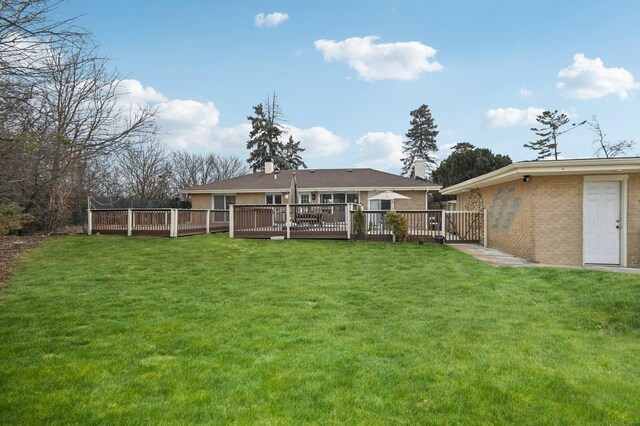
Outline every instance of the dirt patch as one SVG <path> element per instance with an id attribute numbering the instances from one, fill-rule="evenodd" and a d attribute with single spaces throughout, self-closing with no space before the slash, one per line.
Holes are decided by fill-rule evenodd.
<path id="1" fill-rule="evenodd" d="M 0 303 L 2 300 L 2 295 L 11 275 L 11 272 L 20 254 L 36 245 L 48 236 L 44 235 L 28 235 L 26 236 L 0 236 Z"/>

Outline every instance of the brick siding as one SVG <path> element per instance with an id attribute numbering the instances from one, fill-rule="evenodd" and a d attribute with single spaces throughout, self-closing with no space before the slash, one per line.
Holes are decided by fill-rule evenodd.
<path id="1" fill-rule="evenodd" d="M 583 225 L 583 198 L 584 176 L 580 175 L 573 175 L 569 176 L 536 176 L 531 178 L 531 182 L 535 196 L 535 202 L 533 220 L 535 256 L 534 260 L 541 263 L 563 265 L 581 265 L 583 261 L 582 249 Z"/>
<path id="2" fill-rule="evenodd" d="M 567 175 L 565 176 L 533 176 L 529 182 L 518 180 L 479 189 L 488 213 L 488 246 L 495 248 L 538 262 L 555 265 L 583 265 L 583 199 L 584 175 Z M 628 181 L 627 232 L 627 265 L 631 267 L 640 267 L 640 174 L 631 174 Z M 470 194 L 464 193 L 457 196 L 458 208 L 462 209 Z"/>
<path id="3" fill-rule="evenodd" d="M 640 174 L 630 174 L 628 182 L 627 234 L 627 266 L 632 267 L 640 267 Z"/>

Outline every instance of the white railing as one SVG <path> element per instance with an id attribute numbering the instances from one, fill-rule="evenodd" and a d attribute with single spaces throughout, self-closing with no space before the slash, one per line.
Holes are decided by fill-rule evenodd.
<path id="1" fill-rule="evenodd" d="M 229 210 L 193 209 L 88 209 L 88 234 L 117 234 L 130 236 L 147 235 L 152 235 L 174 237 L 198 234 L 207 234 L 215 232 L 226 232 L 229 228 Z"/>

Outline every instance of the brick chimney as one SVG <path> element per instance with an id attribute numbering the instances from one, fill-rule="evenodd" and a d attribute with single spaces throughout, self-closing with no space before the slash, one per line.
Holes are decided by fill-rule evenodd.
<path id="1" fill-rule="evenodd" d="M 267 158 L 265 162 L 264 170 L 266 174 L 270 174 L 274 172 L 274 166 L 273 161 L 269 158 Z"/>

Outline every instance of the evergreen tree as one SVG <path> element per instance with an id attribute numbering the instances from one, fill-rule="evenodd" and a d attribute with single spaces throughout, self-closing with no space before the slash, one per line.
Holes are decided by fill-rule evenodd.
<path id="1" fill-rule="evenodd" d="M 282 159 L 282 163 L 277 167 L 280 169 L 296 170 L 300 168 L 300 167 L 307 168 L 300 154 L 300 153 L 306 149 L 300 147 L 300 141 L 296 142 L 290 134 L 287 144 L 284 145 L 282 151 L 283 154 Z"/>
<path id="2" fill-rule="evenodd" d="M 428 106 L 423 103 L 418 109 L 411 111 L 410 129 L 406 134 L 407 140 L 403 142 L 403 153 L 406 157 L 402 159 L 403 163 L 402 175 L 407 175 L 414 176 L 414 171 L 413 164 L 416 158 L 421 158 L 425 159 L 428 167 L 431 168 L 437 163 L 435 157 L 431 154 L 437 152 L 436 137 L 439 133 Z"/>
<path id="3" fill-rule="evenodd" d="M 300 154 L 305 149 L 300 147 L 300 141 L 295 142 L 291 135 L 286 145 L 281 140 L 284 130 L 281 122 L 284 121 L 280 106 L 274 92 L 273 97 L 269 97 L 263 102 L 254 107 L 254 115 L 246 117 L 251 121 L 252 129 L 249 134 L 250 138 L 247 142 L 247 149 L 251 152 L 248 161 L 253 172 L 263 170 L 266 161 L 271 160 L 276 170 L 307 168 Z"/>
<path id="4" fill-rule="evenodd" d="M 445 187 L 450 186 L 495 170 L 513 163 L 508 155 L 493 154 L 491 150 L 484 148 L 478 148 L 467 142 L 462 142 L 455 145 L 452 154 L 440 163 L 440 164 L 432 173 L 432 177 L 435 182 Z"/>
<path id="5" fill-rule="evenodd" d="M 269 158 L 273 161 L 275 166 L 282 163 L 282 152 L 283 148 L 280 138 L 283 132 L 282 128 L 279 122 L 281 116 L 279 106 L 275 94 L 272 101 L 267 97 L 266 105 L 261 103 L 254 107 L 254 115 L 246 117 L 251 123 L 252 127 L 246 147 L 250 152 L 248 162 L 253 172 L 264 170 L 264 164 Z"/>
<path id="6" fill-rule="evenodd" d="M 557 137 L 573 129 L 586 123 L 586 120 L 579 123 L 572 123 L 572 127 L 560 132 L 561 127 L 567 124 L 570 120 L 568 116 L 555 110 L 556 111 L 545 111 L 541 114 L 537 116 L 536 121 L 545 126 L 538 128 L 530 128 L 539 138 L 538 140 L 524 144 L 523 146 L 537 152 L 537 159 L 544 159 L 553 156 L 556 161 L 559 153 L 558 146 Z"/>

